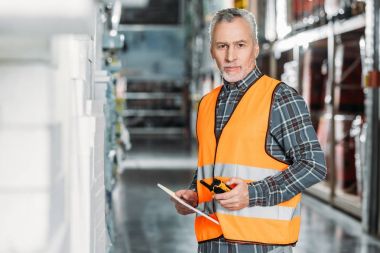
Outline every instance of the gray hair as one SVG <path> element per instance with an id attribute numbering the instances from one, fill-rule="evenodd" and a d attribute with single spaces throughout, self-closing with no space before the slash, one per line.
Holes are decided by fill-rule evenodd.
<path id="1" fill-rule="evenodd" d="M 210 45 L 212 42 L 213 36 L 213 32 L 215 28 L 216 24 L 217 24 L 223 21 L 232 22 L 234 18 L 239 17 L 240 17 L 247 21 L 250 26 L 252 31 L 252 35 L 254 42 L 258 43 L 257 34 L 257 28 L 256 21 L 254 15 L 250 12 L 244 9 L 232 8 L 228 8 L 226 9 L 222 9 L 215 13 L 212 19 L 209 28 Z"/>

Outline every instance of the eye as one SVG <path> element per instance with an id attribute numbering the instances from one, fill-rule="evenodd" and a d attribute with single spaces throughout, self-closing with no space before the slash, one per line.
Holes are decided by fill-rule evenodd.
<path id="1" fill-rule="evenodd" d="M 217 47 L 219 49 L 224 49 L 228 46 L 225 44 L 218 44 Z"/>
<path id="2" fill-rule="evenodd" d="M 245 45 L 244 43 L 238 43 L 237 47 L 238 45 L 238 48 L 242 48 L 246 46 Z"/>

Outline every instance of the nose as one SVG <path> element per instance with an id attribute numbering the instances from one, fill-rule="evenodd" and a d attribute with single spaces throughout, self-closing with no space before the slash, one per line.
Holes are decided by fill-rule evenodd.
<path id="1" fill-rule="evenodd" d="M 233 47 L 229 47 L 227 50 L 226 56 L 226 60 L 227 62 L 231 62 L 235 60 L 236 58 L 236 53 Z"/>

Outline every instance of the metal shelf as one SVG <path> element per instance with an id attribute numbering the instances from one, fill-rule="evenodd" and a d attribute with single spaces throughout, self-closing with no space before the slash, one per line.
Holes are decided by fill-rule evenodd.
<path id="1" fill-rule="evenodd" d="M 178 117 L 183 116 L 183 115 L 182 111 L 178 110 L 157 110 L 139 109 L 127 109 L 129 110 L 124 110 L 123 115 L 123 116 L 128 117 L 137 116 L 144 117 L 148 116 L 161 117 Z"/>
<path id="2" fill-rule="evenodd" d="M 335 190 L 336 195 L 335 196 L 334 200 L 333 205 L 338 207 L 344 210 L 352 215 L 357 217 L 360 218 L 361 216 L 361 201 L 360 197 L 355 195 L 346 193 L 342 191 Z"/>
<path id="3" fill-rule="evenodd" d="M 333 205 L 333 206 L 337 207 L 358 218 L 362 217 L 361 216 L 361 201 L 360 197 L 355 195 L 346 193 L 343 191 L 335 189 L 335 196 L 333 197 L 333 201 L 331 201 L 331 191 L 329 183 L 325 181 L 312 186 L 306 190 L 306 192 Z"/>
<path id="4" fill-rule="evenodd" d="M 279 40 L 273 44 L 273 48 L 274 52 L 279 53 L 293 49 L 296 44 L 300 46 L 323 39 L 327 39 L 329 32 L 329 24 L 320 27 L 300 32 L 294 35 L 284 39 Z M 365 14 L 360 14 L 362 15 L 355 16 L 349 19 L 345 20 L 338 20 L 333 23 L 333 30 L 335 35 L 342 34 L 348 32 L 354 31 L 360 29 L 365 28 Z"/>
<path id="5" fill-rule="evenodd" d="M 124 97 L 124 98 L 134 100 L 139 100 L 158 99 L 180 99 L 182 98 L 182 94 L 180 93 L 174 93 L 154 92 L 128 92 Z"/>
<path id="6" fill-rule="evenodd" d="M 143 135 L 148 134 L 167 135 L 180 134 L 184 134 L 185 130 L 185 128 L 179 127 L 129 127 L 128 129 L 131 134 L 135 134 L 139 135 L 139 134 Z"/>
<path id="7" fill-rule="evenodd" d="M 182 31 L 183 29 L 183 25 L 179 24 L 167 25 L 141 25 L 135 24 L 131 25 L 121 24 L 118 29 L 119 31 L 124 32 L 130 32 L 153 31 Z"/>
<path id="8" fill-rule="evenodd" d="M 128 81 L 131 82 L 150 82 L 161 83 L 165 82 L 174 83 L 183 83 L 185 82 L 185 78 L 179 76 L 175 76 L 167 74 L 160 74 L 160 75 L 153 73 L 143 73 L 139 72 L 132 75 L 130 74 L 128 77 Z"/>
<path id="9" fill-rule="evenodd" d="M 319 183 L 314 185 L 306 190 L 306 192 L 310 193 L 310 194 L 323 200 L 329 203 L 330 199 L 331 192 L 329 183 L 325 181 Z"/>

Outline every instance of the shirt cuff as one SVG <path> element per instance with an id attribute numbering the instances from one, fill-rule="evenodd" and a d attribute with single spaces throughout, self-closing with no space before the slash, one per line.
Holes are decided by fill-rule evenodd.
<path id="1" fill-rule="evenodd" d="M 265 181 L 256 181 L 258 182 L 253 182 L 248 184 L 249 200 L 249 207 L 258 206 L 266 206 L 267 204 L 267 200 L 266 196 L 268 196 L 268 188 L 265 183 Z"/>
<path id="2" fill-rule="evenodd" d="M 196 181 L 194 182 L 193 182 L 189 185 L 188 189 L 193 191 L 196 192 L 197 192 L 197 185 Z"/>

